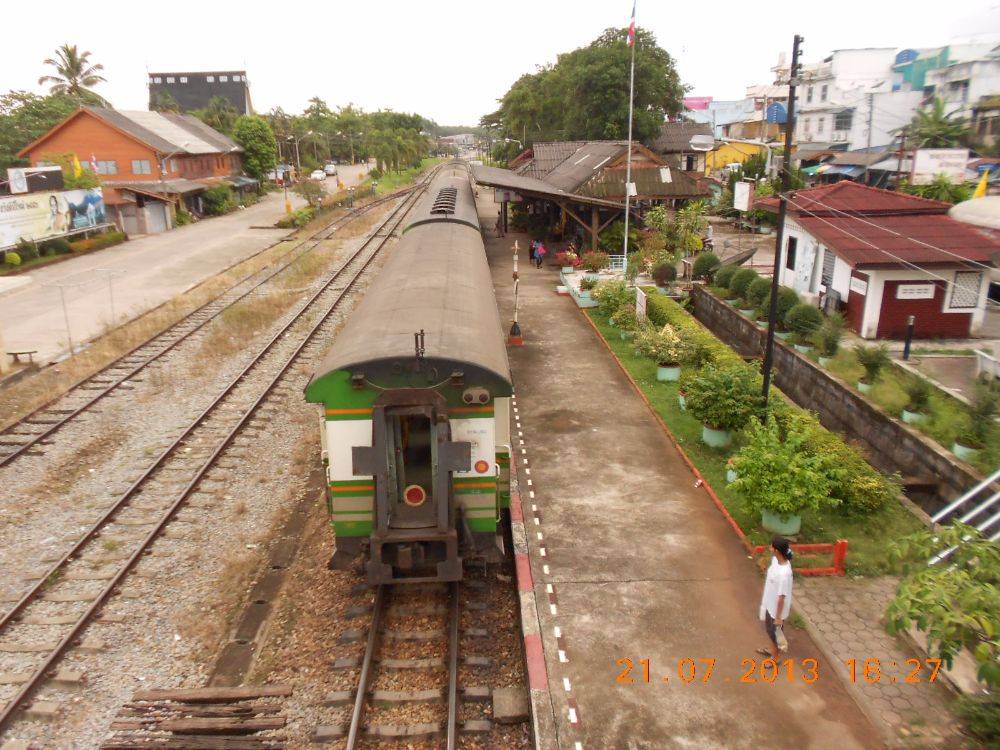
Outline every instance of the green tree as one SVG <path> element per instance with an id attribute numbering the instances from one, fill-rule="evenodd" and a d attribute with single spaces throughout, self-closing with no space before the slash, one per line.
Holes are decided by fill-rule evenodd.
<path id="1" fill-rule="evenodd" d="M 949 148 L 961 146 L 965 142 L 970 133 L 965 119 L 946 113 L 944 102 L 936 97 L 929 109 L 922 109 L 917 111 L 907 131 L 915 147 L 920 148 Z"/>
<path id="2" fill-rule="evenodd" d="M 232 137 L 244 149 L 243 160 L 244 170 L 251 176 L 259 180 L 264 179 L 267 173 L 275 167 L 277 159 L 277 147 L 274 134 L 267 120 L 262 117 L 254 115 L 243 115 L 236 120 L 233 130 Z"/>
<path id="3" fill-rule="evenodd" d="M 900 191 L 925 198 L 951 203 L 958 203 L 971 198 L 974 188 L 962 183 L 952 183 L 946 174 L 937 175 L 928 185 L 913 185 L 907 182 L 902 183 Z"/>
<path id="4" fill-rule="evenodd" d="M 972 527 L 957 523 L 947 527 L 919 532 L 896 543 L 892 550 L 894 557 L 904 562 L 904 576 L 886 613 L 887 628 L 891 634 L 915 627 L 927 635 L 930 653 L 941 658 L 950 666 L 962 648 L 969 648 L 979 665 L 978 678 L 992 689 L 1000 684 L 1000 573 L 1000 547 Z M 948 558 L 928 566 L 930 558 L 952 549 Z"/>
<path id="5" fill-rule="evenodd" d="M 498 129 L 502 135 L 523 140 L 525 148 L 535 141 L 559 139 L 621 139 L 626 137 L 628 126 L 628 81 L 631 52 L 626 42 L 627 30 L 609 28 L 590 44 L 559 56 L 555 65 L 543 67 L 518 79 L 500 100 L 500 109 L 482 118 L 480 126 Z M 636 42 L 634 136 L 639 141 L 650 141 L 657 135 L 666 116 L 680 114 L 684 91 L 671 56 L 658 45 L 653 34 L 645 29 L 638 29 Z"/>
<path id="6" fill-rule="evenodd" d="M 190 113 L 212 128 L 227 135 L 232 135 L 234 126 L 240 116 L 238 111 L 230 101 L 220 96 L 213 96 L 204 108 L 193 110 Z"/>
<path id="7" fill-rule="evenodd" d="M 152 92 L 150 96 L 149 109 L 153 111 L 175 113 L 179 113 L 181 109 L 179 104 L 176 100 L 169 92 L 164 91 L 162 92 Z"/>
<path id="8" fill-rule="evenodd" d="M 22 91 L 13 91 L 0 95 L 0 174 L 4 174 L 7 167 L 27 165 L 27 161 L 17 156 L 17 152 L 53 127 L 71 114 L 77 107 L 79 103 L 70 96 L 62 94 L 42 96 Z"/>
<path id="9" fill-rule="evenodd" d="M 81 100 L 86 95 L 105 101 L 90 88 L 107 80 L 99 73 L 104 69 L 102 64 L 90 64 L 90 51 L 79 51 L 76 45 L 63 44 L 56 51 L 55 57 L 46 59 L 43 63 L 55 68 L 57 75 L 46 75 L 39 78 L 39 85 L 50 84 L 50 92 L 54 94 L 67 94 Z"/>

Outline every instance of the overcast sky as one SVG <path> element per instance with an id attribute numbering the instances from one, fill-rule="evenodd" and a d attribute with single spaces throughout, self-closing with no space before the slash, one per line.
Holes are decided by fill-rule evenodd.
<path id="1" fill-rule="evenodd" d="M 3 3 L 4 32 L 0 90 L 21 89 L 42 93 L 36 79 L 48 71 L 42 63 L 62 42 L 76 43 L 104 65 L 107 82 L 96 89 L 119 109 L 144 109 L 147 103 L 146 72 L 247 68 L 255 108 L 262 112 L 277 106 L 299 113 L 310 96 L 319 95 L 332 106 L 352 102 L 368 110 L 383 108 L 417 112 L 442 124 L 475 124 L 519 76 L 555 59 L 557 54 L 588 43 L 608 26 L 627 27 L 632 0 L 434 0 L 430 2 L 375 0 L 269 3 L 220 0 L 173 0 L 165 5 L 108 0 L 90 8 L 61 0 L 36 3 L 20 1 Z M 836 3 L 795 3 L 785 19 L 785 3 L 717 1 L 638 0 L 637 19 L 677 61 L 682 81 L 691 87 L 691 94 L 725 99 L 742 98 L 745 85 L 770 82 L 779 51 L 789 51 L 793 33 L 804 34 L 804 61 L 818 60 L 838 47 L 931 47 L 958 41 L 984 41 L 1000 36 L 1000 0 L 952 0 L 942 3 L 865 0 L 841 0 Z"/>

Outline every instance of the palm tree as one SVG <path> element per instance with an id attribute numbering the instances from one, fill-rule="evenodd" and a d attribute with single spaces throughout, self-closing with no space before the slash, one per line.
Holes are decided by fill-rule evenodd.
<path id="1" fill-rule="evenodd" d="M 917 148 L 947 148 L 960 146 L 968 134 L 968 129 L 964 118 L 952 118 L 951 114 L 946 114 L 944 102 L 936 96 L 929 110 L 923 109 L 917 112 L 909 128 L 909 135 L 913 138 Z"/>
<path id="2" fill-rule="evenodd" d="M 76 45 L 63 44 L 56 51 L 56 57 L 45 59 L 44 64 L 53 66 L 59 74 L 42 76 L 38 81 L 39 85 L 52 84 L 49 91 L 54 94 L 65 94 L 77 98 L 96 97 L 104 102 L 104 99 L 88 88 L 107 80 L 98 72 L 103 70 L 103 64 L 89 64 L 90 51 L 79 52 Z"/>

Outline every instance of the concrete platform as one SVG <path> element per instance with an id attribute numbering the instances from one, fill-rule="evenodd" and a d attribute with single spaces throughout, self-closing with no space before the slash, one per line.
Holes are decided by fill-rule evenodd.
<path id="1" fill-rule="evenodd" d="M 555 295 L 559 269 L 528 267 L 522 254 L 519 320 L 526 345 L 510 350 L 516 393 L 512 438 L 527 550 L 541 645 L 532 685 L 540 670 L 549 689 L 551 716 L 534 716 L 539 748 L 741 748 L 745 747 L 866 748 L 881 746 L 878 735 L 804 631 L 788 633 L 797 676 L 806 657 L 818 660 L 819 678 L 811 685 L 782 677 L 774 683 L 742 683 L 743 659 L 754 659 L 765 638 L 756 614 L 762 580 L 733 533 L 693 477 L 571 299 Z M 487 245 L 503 321 L 509 326 L 512 295 L 510 247 L 517 238 L 526 249 L 526 237 L 512 233 L 500 241 L 490 234 Z M 492 227 L 497 212 L 490 193 L 483 191 L 480 212 L 483 225 Z M 695 660 L 696 680 L 685 684 L 677 668 L 684 659 Z M 624 658 L 633 659 L 635 684 L 619 684 Z M 712 678 L 703 683 L 706 667 L 699 659 L 716 659 Z M 650 682 L 644 684 L 640 659 L 650 660 Z M 545 710 L 544 702 L 534 701 L 534 710 Z M 532 651 L 528 623 L 525 644 Z"/>

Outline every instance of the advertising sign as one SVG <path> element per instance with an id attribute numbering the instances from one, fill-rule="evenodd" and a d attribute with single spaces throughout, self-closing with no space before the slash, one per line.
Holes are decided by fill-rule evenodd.
<path id="1" fill-rule="evenodd" d="M 966 166 L 969 156 L 969 149 L 918 149 L 915 153 L 911 182 L 917 185 L 929 184 L 939 175 L 944 175 L 953 183 L 961 183 L 965 181 Z"/>
<path id="2" fill-rule="evenodd" d="M 739 181 L 735 183 L 734 190 L 733 207 L 737 210 L 743 212 L 749 211 L 753 201 L 755 184 L 753 182 L 747 181 Z"/>
<path id="3" fill-rule="evenodd" d="M 58 236 L 106 222 L 105 210 L 101 188 L 52 192 L 44 192 L 0 197 L 0 249 L 16 245 L 21 238 L 36 241 Z"/>
<path id="4" fill-rule="evenodd" d="M 507 189 L 495 189 L 494 199 L 495 203 L 512 202 L 522 202 L 524 197 L 517 193 Z"/>
<path id="5" fill-rule="evenodd" d="M 7 172 L 10 192 L 18 194 L 45 190 L 54 191 L 62 190 L 64 186 L 62 168 L 58 166 L 43 166 L 38 167 L 8 168 Z"/>
<path id="6" fill-rule="evenodd" d="M 924 299 L 933 299 L 935 296 L 935 284 L 902 284 L 897 287 L 896 296 L 897 299 L 915 300 Z"/>

